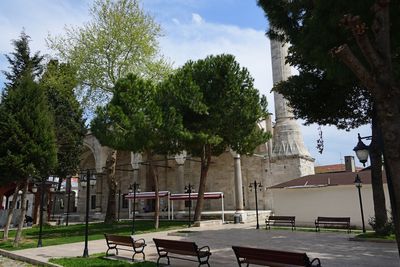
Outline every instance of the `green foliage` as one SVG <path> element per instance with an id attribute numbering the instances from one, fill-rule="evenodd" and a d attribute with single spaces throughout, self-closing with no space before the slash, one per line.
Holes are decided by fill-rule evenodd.
<path id="1" fill-rule="evenodd" d="M 86 105 L 94 107 L 109 99 L 118 80 L 130 73 L 138 74 L 150 79 L 159 79 L 170 71 L 170 66 L 159 54 L 158 42 L 157 38 L 161 36 L 161 29 L 151 16 L 145 13 L 137 0 L 122 0 L 118 1 L 104 0 L 95 0 L 90 10 L 91 21 L 79 28 L 67 28 L 64 36 L 48 37 L 48 45 L 57 52 L 61 59 L 66 61 L 78 68 L 78 80 L 82 86 L 78 92 Z"/>
<path id="2" fill-rule="evenodd" d="M 132 263 L 128 257 L 126 261 L 111 259 L 107 259 L 104 252 L 99 254 L 92 255 L 88 258 L 79 257 L 71 258 L 66 258 L 50 259 L 50 262 L 66 267 L 78 267 L 83 266 L 92 267 L 96 266 L 97 267 L 103 266 L 124 267 L 134 266 L 137 267 L 153 267 L 157 266 L 156 263 L 150 262 L 140 262 Z"/>
<path id="3" fill-rule="evenodd" d="M 46 177 L 53 169 L 57 161 L 56 157 L 57 149 L 55 143 L 55 138 L 53 117 L 48 107 L 48 103 L 44 92 L 40 86 L 33 80 L 35 76 L 40 68 L 37 54 L 32 58 L 29 53 L 28 37 L 23 33 L 20 40 L 14 42 L 15 50 L 13 57 L 9 57 L 9 61 L 12 65 L 12 72 L 7 75 L 10 82 L 2 96 L 2 101 L 0 107 L 0 172 L 2 177 L 1 181 L 25 179 L 29 176 L 34 176 Z"/>
<path id="4" fill-rule="evenodd" d="M 48 63 L 45 72 L 40 81 L 41 85 L 45 90 L 51 110 L 54 115 L 58 152 L 57 154 L 58 164 L 54 172 L 55 175 L 64 178 L 68 175 L 72 175 L 76 173 L 80 159 L 79 155 L 81 154 L 83 146 L 83 139 L 87 131 L 83 118 L 83 112 L 81 107 L 76 99 L 73 91 L 77 83 L 74 70 L 69 64 L 59 64 L 58 61 L 52 60 Z"/>
<path id="5" fill-rule="evenodd" d="M 43 69 L 41 64 L 43 57 L 37 51 L 32 57 L 30 54 L 30 50 L 29 45 L 30 37 L 22 30 L 20 37 L 20 39 L 11 41 L 15 48 L 15 51 L 10 54 L 12 55 L 6 55 L 7 60 L 10 65 L 10 72 L 3 71 L 8 82 L 6 82 L 6 87 L 8 88 L 16 86 L 22 76 L 30 75 L 33 79 L 37 77 L 41 74 Z"/>
<path id="6" fill-rule="evenodd" d="M 61 226 L 55 226 L 43 225 L 43 246 L 48 246 L 72 243 L 77 242 L 83 242 L 85 237 L 85 224 L 75 224 L 77 225 Z M 132 225 L 131 219 L 112 224 L 98 223 L 91 223 L 89 227 L 89 240 L 97 240 L 104 239 L 104 233 L 112 233 L 122 235 L 131 235 Z M 135 223 L 136 234 L 141 234 L 145 233 L 169 230 L 175 229 L 179 229 L 186 226 L 188 222 L 178 221 L 160 221 L 160 227 L 156 231 L 153 227 L 152 221 L 140 220 Z M 16 250 L 28 248 L 36 248 L 39 231 L 38 225 L 31 228 L 24 229 L 23 236 L 20 247 L 17 248 L 12 246 L 12 242 L 9 241 L 5 242 L 0 242 L 0 248 L 8 250 Z M 15 231 L 10 231 L 10 239 L 15 235 Z"/>
<path id="7" fill-rule="evenodd" d="M 57 151 L 55 141 L 54 127 L 52 114 L 49 110 L 46 97 L 42 89 L 29 77 L 23 77 L 18 80 L 18 84 L 13 90 L 9 90 L 7 94 L 3 96 L 2 103 L 0 107 L 0 173 L 5 176 L 15 179 L 19 179 L 26 178 L 30 175 L 34 176 L 39 175 L 42 177 L 47 176 L 55 166 L 57 161 L 56 155 Z"/>
<path id="8" fill-rule="evenodd" d="M 115 86 L 112 100 L 104 107 L 99 107 L 96 112 L 96 117 L 92 120 L 91 128 L 94 134 L 99 140 L 101 144 L 120 150 L 127 150 L 137 152 L 142 152 L 149 151 L 163 153 L 173 153 L 178 152 L 175 144 L 180 135 L 179 130 L 183 128 L 179 125 L 180 119 L 175 117 L 180 115 L 172 112 L 164 113 L 158 101 L 158 86 L 149 80 L 148 81 L 130 73 L 126 78 L 120 79 Z"/>
<path id="9" fill-rule="evenodd" d="M 372 103 L 372 98 L 366 88 L 362 86 L 354 74 L 337 58 L 333 56 L 332 50 L 346 43 L 372 75 L 376 72 L 368 62 L 366 62 L 351 31 L 342 24 L 343 15 L 348 14 L 357 15 L 365 23 L 368 37 L 373 39 L 375 26 L 372 22 L 374 15 L 373 6 L 376 1 L 372 0 L 362 1 L 301 1 L 258 0 L 259 5 L 264 9 L 271 26 L 268 32 L 270 38 L 283 40 L 291 43 L 287 62 L 299 69 L 299 75 L 290 77 L 288 81 L 278 84 L 274 89 L 284 95 L 290 101 L 296 116 L 306 120 L 307 123 L 332 124 L 341 129 L 351 129 L 370 122 Z M 400 22 L 397 15 L 399 8 L 399 0 L 390 1 L 391 21 L 391 26 L 390 30 L 393 68 L 396 76 L 399 76 L 400 59 L 398 51 L 400 46 L 400 34 L 397 30 Z"/>
<path id="10" fill-rule="evenodd" d="M 372 228 L 375 232 L 375 233 L 379 232 L 379 236 L 387 236 L 394 235 L 395 231 L 393 220 L 393 219 L 390 220 L 386 222 L 385 223 L 379 230 L 376 223 L 376 217 L 371 217 L 368 219 L 368 223 Z"/>
<path id="11" fill-rule="evenodd" d="M 217 56 L 210 56 L 203 60 L 189 61 L 172 75 L 166 83 L 166 89 L 163 96 L 164 106 L 173 107 L 175 112 L 181 115 L 187 138 L 183 140 L 185 149 L 193 155 L 198 156 L 202 154 L 204 145 L 212 145 L 212 154 L 219 155 L 229 147 L 242 154 L 253 153 L 256 147 L 267 140 L 268 135 L 256 125 L 267 114 L 265 98 L 260 98 L 258 90 L 254 88 L 253 79 L 246 68 L 241 68 L 232 55 L 219 55 Z"/>

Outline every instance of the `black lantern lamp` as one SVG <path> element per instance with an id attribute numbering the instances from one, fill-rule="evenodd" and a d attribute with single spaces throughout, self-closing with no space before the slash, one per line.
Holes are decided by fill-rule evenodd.
<path id="1" fill-rule="evenodd" d="M 365 137 L 361 137 L 359 133 L 358 136 L 358 142 L 356 146 L 357 147 L 354 147 L 353 151 L 355 151 L 356 155 L 359 160 L 363 165 L 364 166 L 368 159 L 369 153 L 369 146 L 365 145 L 362 140 L 363 139 L 370 139 L 371 137 L 372 136 Z"/>
<path id="2" fill-rule="evenodd" d="M 39 224 L 39 234 L 37 247 L 42 247 L 42 235 L 43 231 L 42 230 L 43 226 L 44 206 L 45 205 L 44 201 L 46 186 L 47 184 L 49 187 L 49 191 L 54 193 L 55 189 L 55 184 L 49 181 L 47 181 L 47 178 L 42 178 L 40 182 L 40 205 Z M 37 193 L 38 191 L 38 186 L 34 183 L 31 189 L 32 193 Z"/>
<path id="3" fill-rule="evenodd" d="M 86 172 L 82 172 L 80 176 L 80 182 L 82 187 L 86 187 L 86 203 L 85 230 L 85 246 L 83 254 L 83 257 L 89 257 L 88 248 L 88 235 L 89 219 L 90 199 L 90 187 L 95 185 L 96 183 L 96 178 L 95 174 L 88 169 Z"/>
<path id="4" fill-rule="evenodd" d="M 258 199 L 257 192 L 258 190 L 262 191 L 263 187 L 263 185 L 259 182 L 255 181 L 251 183 L 250 183 L 249 187 L 250 191 L 253 191 L 254 188 L 255 197 L 256 213 L 256 218 L 257 222 L 256 229 L 259 229 L 259 223 L 258 206 Z"/>
<path id="5" fill-rule="evenodd" d="M 133 208 L 132 225 L 132 236 L 135 232 L 135 225 L 136 207 L 136 194 L 140 192 L 140 184 L 134 182 L 132 186 L 131 184 L 129 188 L 129 193 L 133 193 L 134 194 L 133 203 Z"/>
<path id="6" fill-rule="evenodd" d="M 189 208 L 188 213 L 189 211 L 188 218 L 188 227 L 191 227 L 191 210 L 192 204 L 191 197 L 191 193 L 194 193 L 193 185 L 189 183 L 184 189 L 185 189 L 185 193 L 188 193 L 189 200 L 188 201 L 188 210 Z"/>

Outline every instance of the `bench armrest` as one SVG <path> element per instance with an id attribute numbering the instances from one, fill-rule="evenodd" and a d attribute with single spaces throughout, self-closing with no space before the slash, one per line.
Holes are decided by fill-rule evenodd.
<path id="1" fill-rule="evenodd" d="M 208 252 L 210 252 L 210 247 L 208 246 L 204 246 L 200 248 L 199 247 L 198 251 L 202 251 L 204 249 Z"/>
<path id="2" fill-rule="evenodd" d="M 141 242 L 145 244 L 146 244 L 145 239 L 142 238 L 134 240 L 135 244 L 137 242 Z"/>
<path id="3" fill-rule="evenodd" d="M 321 267 L 321 263 L 319 258 L 315 258 L 311 261 L 310 266 L 315 267 Z"/>

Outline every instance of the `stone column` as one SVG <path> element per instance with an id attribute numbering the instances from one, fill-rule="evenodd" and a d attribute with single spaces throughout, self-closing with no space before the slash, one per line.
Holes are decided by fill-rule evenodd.
<path id="1" fill-rule="evenodd" d="M 142 161 L 142 155 L 139 153 L 135 153 L 131 152 L 131 163 L 133 171 L 133 178 L 132 185 L 135 181 L 136 182 L 138 183 L 139 179 L 139 165 Z"/>
<path id="2" fill-rule="evenodd" d="M 178 166 L 177 169 L 177 178 L 175 186 L 175 193 L 184 193 L 185 184 L 184 183 L 184 166 L 187 154 L 186 151 L 184 151 L 180 154 L 175 155 L 175 159 Z M 185 207 L 184 206 L 184 202 L 182 201 L 180 201 L 176 203 L 176 209 L 179 211 L 184 211 Z"/>
<path id="3" fill-rule="evenodd" d="M 232 150 L 230 151 L 234 159 L 234 174 L 235 196 L 235 207 L 236 211 L 234 215 L 234 222 L 237 223 L 245 221 L 245 216 L 243 202 L 243 186 L 242 179 L 241 166 L 241 162 L 240 155 L 234 151 Z"/>
<path id="4" fill-rule="evenodd" d="M 96 178 L 96 190 L 95 188 L 96 196 L 96 208 L 95 212 L 97 213 L 101 213 L 102 211 L 102 201 L 103 183 L 104 179 L 106 179 L 105 175 L 97 175 Z"/>

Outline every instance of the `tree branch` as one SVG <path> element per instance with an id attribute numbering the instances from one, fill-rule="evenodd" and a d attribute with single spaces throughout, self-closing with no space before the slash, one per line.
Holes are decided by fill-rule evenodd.
<path id="1" fill-rule="evenodd" d="M 332 50 L 333 54 L 339 58 L 347 67 L 349 67 L 356 76 L 360 81 L 362 85 L 363 85 L 371 91 L 373 91 L 377 86 L 377 85 L 371 74 L 356 57 L 350 49 L 347 44 L 344 44 Z"/>
<path id="2" fill-rule="evenodd" d="M 362 22 L 359 16 L 354 16 L 350 14 L 346 14 L 341 21 L 344 26 L 351 30 L 354 37 L 359 47 L 365 58 L 368 62 L 373 72 L 378 71 L 382 71 L 385 65 L 385 63 L 380 56 L 377 51 L 373 46 L 371 42 L 366 33 L 367 28 L 364 22 Z"/>

